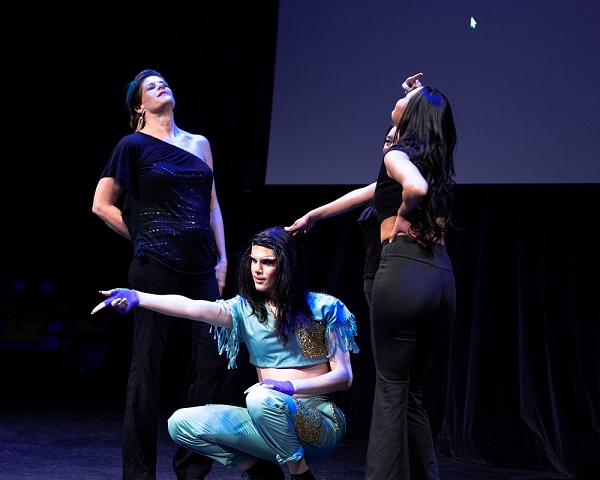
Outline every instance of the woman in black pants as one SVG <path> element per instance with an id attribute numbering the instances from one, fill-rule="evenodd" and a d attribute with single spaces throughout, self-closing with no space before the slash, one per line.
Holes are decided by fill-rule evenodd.
<path id="1" fill-rule="evenodd" d="M 354 190 L 331 202 L 311 210 L 285 229 L 295 234 L 308 232 L 317 221 L 340 214 L 373 201 L 361 214 L 359 221 L 367 239 L 367 254 L 364 279 L 364 292 L 371 309 L 372 341 L 377 376 L 366 471 L 367 480 L 439 479 L 437 461 L 427 413 L 422 404 L 423 385 L 434 356 L 447 341 L 455 312 L 455 286 L 452 266 L 444 245 L 444 239 L 450 220 L 454 182 L 453 156 L 456 143 L 456 133 L 451 109 L 446 97 L 434 88 L 421 86 L 420 79 L 423 73 L 407 77 L 402 86 L 407 95 L 398 101 L 392 113 L 393 125 L 385 139 L 383 161 L 377 182 Z M 375 260 L 379 265 L 373 279 L 371 267 Z M 372 214 L 377 215 L 377 223 L 373 225 Z"/>
<path id="2" fill-rule="evenodd" d="M 427 414 L 422 405 L 422 388 L 434 355 L 447 342 L 455 313 L 456 291 L 452 265 L 443 242 L 450 222 L 454 182 L 453 156 L 456 143 L 456 132 L 450 104 L 444 95 L 435 88 L 427 86 L 423 87 L 414 82 L 409 92 L 396 103 L 391 118 L 398 127 L 392 145 L 384 154 L 373 199 L 378 215 L 382 245 L 380 264 L 373 284 L 371 336 L 376 370 L 376 383 L 366 469 L 366 480 L 439 479 L 438 466 Z"/>

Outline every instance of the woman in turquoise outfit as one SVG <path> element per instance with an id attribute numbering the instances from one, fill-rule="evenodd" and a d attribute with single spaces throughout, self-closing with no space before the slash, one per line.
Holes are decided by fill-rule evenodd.
<path id="1" fill-rule="evenodd" d="M 293 480 L 315 480 L 310 468 L 331 454 L 340 443 L 346 430 L 345 416 L 330 398 L 331 393 L 349 389 L 353 378 L 349 352 L 359 352 L 354 339 L 356 332 L 355 317 L 340 300 L 328 294 L 309 291 L 307 284 L 307 275 L 301 246 L 291 233 L 277 227 L 265 230 L 255 235 L 238 263 L 237 277 L 238 295 L 230 299 L 213 301 L 194 300 L 178 295 L 159 295 L 126 289 L 115 289 L 102 292 L 108 299 L 98 305 L 92 314 L 109 304 L 122 314 L 137 306 L 165 314 L 213 324 L 221 353 L 227 355 L 230 368 L 234 368 L 240 342 L 245 342 L 258 375 L 258 382 L 246 390 L 246 408 L 216 404 L 178 409 L 168 420 L 169 433 L 175 442 L 228 466 L 242 468 L 250 480 L 284 480 L 285 476 L 279 465 L 286 464 Z"/>

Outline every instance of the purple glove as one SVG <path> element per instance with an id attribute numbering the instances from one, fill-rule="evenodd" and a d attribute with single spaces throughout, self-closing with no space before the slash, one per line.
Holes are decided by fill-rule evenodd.
<path id="1" fill-rule="evenodd" d="M 139 298 L 137 292 L 134 290 L 122 288 L 118 288 L 111 291 L 111 296 L 103 302 L 105 306 L 109 306 L 114 300 L 119 299 L 121 300 L 117 305 L 112 307 L 119 313 L 124 314 L 128 312 L 139 305 Z"/>
<path id="2" fill-rule="evenodd" d="M 291 396 L 294 394 L 295 390 L 293 384 L 289 381 L 278 381 L 269 379 L 265 379 L 258 384 L 263 385 L 267 385 L 272 386 L 272 389 Z"/>

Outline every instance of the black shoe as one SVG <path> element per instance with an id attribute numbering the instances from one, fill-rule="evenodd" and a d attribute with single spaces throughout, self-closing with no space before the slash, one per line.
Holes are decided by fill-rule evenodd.
<path id="1" fill-rule="evenodd" d="M 180 446 L 176 452 L 172 462 L 172 466 L 178 480 L 204 480 L 210 472 L 213 464 L 213 460 L 209 458 Z"/>
<path id="2" fill-rule="evenodd" d="M 282 468 L 279 464 L 262 459 L 259 459 L 254 465 L 242 473 L 242 477 L 248 477 L 248 480 L 285 480 L 285 475 Z"/>
<path id="3" fill-rule="evenodd" d="M 316 479 L 309 468 L 308 470 L 301 474 L 292 474 L 291 476 L 291 480 L 316 480 Z"/>

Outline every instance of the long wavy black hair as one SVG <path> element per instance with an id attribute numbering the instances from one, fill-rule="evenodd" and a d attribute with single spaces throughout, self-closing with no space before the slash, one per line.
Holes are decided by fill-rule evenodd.
<path id="1" fill-rule="evenodd" d="M 253 311 L 259 318 L 261 322 L 267 322 L 267 312 L 266 303 L 269 299 L 276 308 L 277 314 L 275 331 L 280 342 L 285 345 L 289 336 L 301 326 L 310 331 L 313 326 L 313 317 L 307 301 L 307 296 L 309 292 L 307 267 L 302 246 L 296 237 L 282 227 L 273 227 L 262 231 L 253 236 L 249 246 L 240 254 L 236 276 L 236 281 L 239 294 L 249 302 Z M 251 268 L 251 252 L 254 245 L 271 249 L 276 259 L 276 277 L 273 292 L 266 293 L 257 291 L 254 284 Z"/>
<path id="2" fill-rule="evenodd" d="M 457 142 L 457 135 L 451 107 L 447 98 L 436 87 L 424 86 L 409 101 L 399 122 L 393 144 L 399 145 L 417 167 L 428 183 L 428 192 L 426 198 L 410 215 L 411 231 L 422 244 L 429 249 L 437 242 L 444 238 L 448 228 L 452 227 L 451 213 L 454 196 L 454 154 Z"/>

